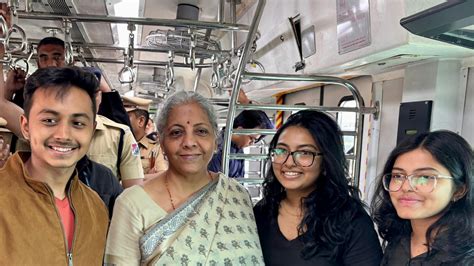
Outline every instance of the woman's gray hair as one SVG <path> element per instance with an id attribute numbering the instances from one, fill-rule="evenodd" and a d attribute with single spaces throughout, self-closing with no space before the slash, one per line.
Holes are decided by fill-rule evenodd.
<path id="1" fill-rule="evenodd" d="M 189 91 L 178 91 L 167 98 L 162 107 L 157 117 L 156 124 L 158 133 L 161 139 L 163 139 L 166 125 L 168 122 L 168 118 L 170 113 L 172 109 L 179 105 L 194 103 L 198 104 L 206 113 L 213 130 L 214 135 L 218 138 L 218 133 L 217 116 L 214 108 L 210 102 L 206 98 L 199 94 L 195 92 Z"/>

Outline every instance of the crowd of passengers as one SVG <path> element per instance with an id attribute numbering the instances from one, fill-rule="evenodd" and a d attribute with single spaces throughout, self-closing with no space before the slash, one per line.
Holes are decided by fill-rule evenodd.
<path id="1" fill-rule="evenodd" d="M 269 145 L 269 169 L 263 184 L 263 198 L 254 206 L 246 189 L 233 178 L 243 176 L 243 161 L 231 160 L 231 175 L 225 176 L 220 170 L 223 136 L 217 125 L 217 116 L 212 104 L 201 95 L 182 89 L 166 98 L 157 116 L 155 130 L 148 112 L 149 100 L 132 97 L 122 97 L 108 86 L 97 69 L 66 66 L 64 59 L 64 41 L 48 36 L 37 45 L 37 70 L 26 79 L 26 73 L 19 69 L 9 70 L 0 83 L 0 123 L 14 133 L 13 140 L 0 137 L 0 265 L 331 265 L 474 265 L 473 202 L 473 149 L 463 138 L 451 131 L 438 131 L 420 134 L 401 143 L 392 151 L 377 182 L 370 209 L 359 199 L 359 191 L 349 183 L 341 131 L 331 115 L 313 110 L 304 110 L 291 115 L 277 131 Z M 235 119 L 234 128 L 268 129 L 273 125 L 262 111 L 244 111 Z M 232 154 L 262 139 L 262 135 L 236 135 L 231 144 Z M 244 93 L 238 97 L 241 103 L 251 103 Z"/>

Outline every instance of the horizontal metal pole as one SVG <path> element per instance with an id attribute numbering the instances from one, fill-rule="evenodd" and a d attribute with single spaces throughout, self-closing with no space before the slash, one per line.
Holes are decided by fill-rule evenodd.
<path id="1" fill-rule="evenodd" d="M 232 132 L 233 134 L 238 135 L 252 135 L 256 134 L 267 135 L 273 135 L 277 132 L 276 131 L 275 129 L 233 129 Z"/>
<path id="2" fill-rule="evenodd" d="M 217 105 L 224 104 L 228 104 L 228 99 L 216 98 L 208 98 L 208 100 L 212 103 Z M 226 110 L 229 108 L 224 108 L 224 110 Z M 221 105 L 220 107 L 222 107 Z"/>
<path id="3" fill-rule="evenodd" d="M 257 161 L 261 160 L 265 160 L 268 159 L 268 155 L 264 154 L 229 154 L 229 159 L 235 159 L 252 160 Z"/>
<path id="4" fill-rule="evenodd" d="M 265 160 L 269 158 L 267 154 L 229 154 L 229 159 L 240 159 L 245 160 L 256 161 Z M 354 160 L 356 156 L 352 155 L 345 155 L 346 159 L 350 160 Z"/>
<path id="5" fill-rule="evenodd" d="M 175 19 L 143 18 L 137 17 L 122 17 L 102 15 L 96 15 L 78 14 L 66 15 L 42 12 L 29 12 L 19 11 L 17 16 L 21 19 L 48 20 L 58 20 L 62 21 L 67 19 L 73 22 L 102 22 L 127 24 L 159 26 L 178 27 L 186 27 L 200 29 L 212 29 L 226 31 L 243 31 L 245 32 L 249 30 L 249 25 L 223 23 L 202 21 Z"/>
<path id="6" fill-rule="evenodd" d="M 256 134 L 267 135 L 273 135 L 278 131 L 275 129 L 233 129 L 232 132 L 233 134 L 238 135 L 252 135 Z M 342 135 L 347 136 L 356 136 L 358 132 L 354 131 L 341 131 Z"/>
<path id="7" fill-rule="evenodd" d="M 258 80 L 262 80 L 285 81 L 304 81 L 319 82 L 327 84 L 334 84 L 343 85 L 350 83 L 347 80 L 336 77 L 329 76 L 307 75 L 286 74 L 268 73 L 261 73 L 245 72 L 241 75 L 247 79 Z"/>
<path id="8" fill-rule="evenodd" d="M 349 160 L 355 160 L 355 158 L 356 160 L 355 155 L 351 154 L 353 155 L 345 155 L 346 159 Z"/>
<path id="9" fill-rule="evenodd" d="M 236 181 L 242 184 L 261 184 L 263 183 L 265 179 L 261 178 L 234 178 Z"/>
<path id="10" fill-rule="evenodd" d="M 94 58 L 86 57 L 85 60 L 89 62 L 106 63 L 124 64 L 124 59 L 120 59 L 98 58 Z M 133 61 L 134 65 L 153 66 L 165 66 L 169 64 L 168 62 L 162 61 L 153 61 L 139 60 L 135 60 Z M 174 62 L 172 66 L 177 67 L 190 68 L 191 66 L 190 64 L 178 63 Z M 195 67 L 198 68 L 209 68 L 213 66 L 210 64 L 196 64 Z"/>
<path id="11" fill-rule="evenodd" d="M 286 105 L 268 104 L 264 105 L 250 104 L 240 104 L 236 106 L 237 110 L 272 110 L 291 111 L 295 111 L 312 109 L 317 110 L 331 112 L 360 112 L 366 114 L 373 114 L 378 110 L 374 107 L 365 107 L 359 108 L 355 107 L 351 108 L 345 107 L 332 107 L 320 106 L 298 105 Z"/>
<path id="12" fill-rule="evenodd" d="M 90 49 L 105 50 L 117 50 L 122 51 L 128 49 L 128 45 L 127 47 L 115 44 L 97 43 L 92 43 L 72 42 L 73 48 L 78 47 Z M 134 46 L 134 50 L 138 52 L 145 52 L 168 53 L 171 49 L 176 55 L 183 56 L 189 56 L 189 49 L 173 49 L 154 47 L 142 46 L 136 45 L 138 46 Z M 223 50 L 219 52 L 211 51 L 199 48 L 195 48 L 196 57 L 205 56 L 210 57 L 215 54 L 217 55 L 230 56 L 230 51 L 226 50 Z M 22 43 L 19 38 L 13 38 L 9 43 L 16 44 Z M 39 43 L 40 39 L 28 39 L 29 43 L 36 45 Z"/>

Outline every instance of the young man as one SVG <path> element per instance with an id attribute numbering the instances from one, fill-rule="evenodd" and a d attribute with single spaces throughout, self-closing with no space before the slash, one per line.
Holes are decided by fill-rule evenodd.
<path id="1" fill-rule="evenodd" d="M 0 232 L 0 261 L 6 265 L 102 265 L 108 222 L 107 211 L 103 203 L 96 193 L 79 181 L 75 165 L 86 154 L 94 132 L 96 107 L 94 97 L 98 82 L 94 76 L 77 68 L 70 68 L 49 68 L 37 70 L 26 82 L 24 97 L 24 113 L 21 117 L 21 129 L 23 136 L 30 142 L 31 152 L 18 152 L 11 156 L 0 171 Z"/>
<path id="2" fill-rule="evenodd" d="M 273 126 L 267 115 L 263 111 L 251 110 L 244 110 L 234 119 L 233 128 L 236 129 L 271 129 Z M 243 148 L 247 147 L 259 141 L 264 135 L 237 135 L 233 134 L 231 138 L 231 142 L 230 153 L 234 154 L 239 153 L 243 153 Z M 214 155 L 208 167 L 209 171 L 219 172 L 221 171 L 224 130 L 222 130 L 217 151 Z M 245 172 L 244 169 L 244 160 L 238 159 L 240 160 L 229 160 L 229 177 L 237 178 L 244 177 Z"/>
<path id="3" fill-rule="evenodd" d="M 97 117 L 97 127 L 88 155 L 90 159 L 107 167 L 121 180 L 124 188 L 137 184 L 141 184 L 144 176 L 140 164 L 141 164 L 138 152 L 138 146 L 135 142 L 129 128 L 130 123 L 129 119 L 121 102 L 120 96 L 117 91 L 112 91 L 105 81 L 101 78 L 98 93 L 101 103 L 96 106 L 104 106 L 103 112 L 104 116 L 100 115 L 101 108 Z M 46 37 L 40 41 L 37 47 L 38 58 L 37 62 L 39 69 L 50 67 L 65 67 L 65 42 L 55 37 Z M 8 73 L 5 87 L 6 87 L 4 98 L 13 102 L 23 108 L 23 96 L 22 98 L 25 74 L 22 70 L 13 70 Z M 104 196 L 102 186 L 101 191 L 98 191 L 109 207 L 112 206 Z M 88 175 L 95 181 L 99 177 Z M 114 195 L 119 191 L 114 189 Z M 91 182 L 93 186 L 97 182 Z M 15 121 L 16 122 L 15 118 L 9 122 Z M 81 178 L 84 178 L 81 171 Z M 16 134 L 16 130 L 11 130 Z M 104 179 L 99 181 L 104 183 Z"/>
<path id="4" fill-rule="evenodd" d="M 123 104 L 129 116 L 131 123 L 133 133 L 138 143 L 140 150 L 140 154 L 142 165 L 145 175 L 145 179 L 151 176 L 150 175 L 167 169 L 168 165 L 164 157 L 158 141 L 147 137 L 146 131 L 149 120 L 149 115 L 148 111 L 151 100 L 144 99 L 137 97 L 130 97 L 122 96 Z"/>

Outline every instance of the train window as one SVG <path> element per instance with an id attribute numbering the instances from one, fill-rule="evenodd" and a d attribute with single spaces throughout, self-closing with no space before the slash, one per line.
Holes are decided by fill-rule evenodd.
<path id="1" fill-rule="evenodd" d="M 357 114 L 354 112 L 338 112 L 336 118 L 337 116 L 337 122 L 344 133 L 343 137 L 344 145 L 344 149 L 346 154 L 353 154 L 355 142 L 355 135 L 350 133 L 355 132 L 356 128 L 356 124 Z M 339 102 L 338 107 L 344 107 L 348 108 L 352 107 L 356 107 L 356 102 L 353 96 L 344 96 Z"/>

